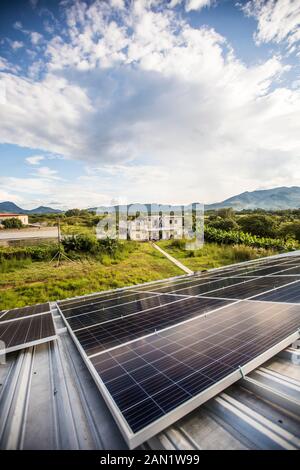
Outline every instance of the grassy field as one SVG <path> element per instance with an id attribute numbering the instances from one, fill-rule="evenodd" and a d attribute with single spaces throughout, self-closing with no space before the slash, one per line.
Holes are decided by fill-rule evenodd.
<path id="1" fill-rule="evenodd" d="M 181 270 L 174 265 L 149 244 L 129 242 L 125 254 L 116 259 L 112 259 L 108 255 L 104 255 L 100 261 L 95 259 L 91 256 L 83 256 L 75 262 L 64 261 L 62 265 L 58 267 L 46 261 L 33 261 L 29 259 L 18 260 L 12 259 L 0 262 L 0 310 L 23 306 L 50 300 L 55 300 L 146 282 L 170 277 L 183 274 Z M 203 270 L 274 254 L 274 251 L 258 249 L 243 246 L 219 245 L 207 242 L 201 250 L 187 251 L 174 241 L 159 241 L 160 246 L 192 270 Z"/>
<path id="2" fill-rule="evenodd" d="M 213 243 L 208 243 L 204 244 L 203 248 L 198 250 L 188 251 L 183 248 L 181 241 L 178 244 L 176 240 L 166 240 L 156 243 L 162 248 L 189 268 L 194 271 L 200 271 L 245 261 L 261 257 L 275 255 L 276 251 L 254 248 L 241 245 L 220 245 Z"/>
<path id="3" fill-rule="evenodd" d="M 182 272 L 149 244 L 143 243 L 137 244 L 134 251 L 128 253 L 124 259 L 118 260 L 111 260 L 108 256 L 104 264 L 85 257 L 81 261 L 71 262 L 65 262 L 59 267 L 44 261 L 34 262 L 27 260 L 5 262 L 0 264 L 0 310 L 22 306 L 50 300 L 56 300 L 74 296 L 146 282 L 183 274 Z"/>

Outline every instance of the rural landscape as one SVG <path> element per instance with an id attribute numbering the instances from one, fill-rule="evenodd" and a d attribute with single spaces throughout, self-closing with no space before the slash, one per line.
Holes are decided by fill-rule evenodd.
<path id="1" fill-rule="evenodd" d="M 29 215 L 29 226 L 24 226 L 13 217 L 3 222 L 3 229 L 9 237 L 9 231 L 18 228 L 19 239 L 32 225 L 36 231 L 36 237 L 13 242 L 3 247 L 0 240 L 1 303 L 0 308 L 5 309 L 27 305 L 31 303 L 62 299 L 161 279 L 184 274 L 181 270 L 153 248 L 152 243 L 109 239 L 97 241 L 96 228 L 101 217 L 92 210 L 82 210 L 74 208 L 65 212 L 43 213 L 34 213 Z M 205 213 L 205 243 L 202 249 L 187 251 L 185 239 L 161 240 L 158 245 L 193 271 L 205 271 L 210 269 L 299 249 L 300 245 L 300 209 L 271 210 L 257 209 L 245 209 L 236 211 L 230 207 L 218 209 L 207 209 Z M 58 216 L 62 238 L 62 250 L 67 256 L 58 267 L 52 259 L 58 250 L 56 232 Z M 44 229 L 52 228 L 52 239 L 42 239 L 36 224 Z"/>

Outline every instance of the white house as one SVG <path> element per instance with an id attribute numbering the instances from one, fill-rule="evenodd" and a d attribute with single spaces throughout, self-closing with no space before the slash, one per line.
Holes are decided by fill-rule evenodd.
<path id="1" fill-rule="evenodd" d="M 183 235 L 183 215 L 176 215 L 172 214 L 165 214 L 161 215 L 157 214 L 140 216 L 128 223 L 128 237 L 132 240 L 142 241 L 149 240 L 157 240 L 164 239 L 181 238 Z"/>
<path id="2" fill-rule="evenodd" d="M 0 225 L 1 225 L 3 221 L 8 219 L 15 218 L 21 221 L 23 225 L 28 225 L 28 216 L 23 214 L 4 213 L 0 213 Z"/>

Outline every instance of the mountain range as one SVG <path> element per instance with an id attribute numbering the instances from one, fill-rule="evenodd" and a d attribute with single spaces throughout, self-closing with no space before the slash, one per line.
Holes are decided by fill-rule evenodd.
<path id="1" fill-rule="evenodd" d="M 251 209 L 279 210 L 282 209 L 293 209 L 300 208 L 300 187 L 296 186 L 291 187 L 279 187 L 266 190 L 247 191 L 229 198 L 223 201 L 217 203 L 205 205 L 205 210 L 210 210 L 228 207 L 231 207 L 236 210 Z M 62 211 L 58 209 L 54 209 L 50 207 L 40 206 L 34 209 L 26 210 L 21 208 L 12 202 L 8 201 L 4 202 L 0 202 L 0 212 L 4 212 L 19 214 L 21 213 L 30 215 L 31 214 L 61 213 Z M 106 207 L 101 206 L 101 209 L 111 211 L 113 207 Z M 172 206 L 174 211 L 178 210 L 179 206 Z M 139 205 L 142 209 L 143 204 L 136 204 L 137 209 L 138 211 Z M 90 208 L 87 210 L 96 210 L 96 208 Z M 146 206 L 150 206 L 149 204 L 145 204 Z"/>
<path id="2" fill-rule="evenodd" d="M 219 203 L 211 204 L 205 206 L 206 209 L 216 209 L 228 207 L 231 207 L 236 210 L 249 209 L 261 209 L 270 210 L 291 209 L 300 208 L 300 187 L 296 186 L 291 187 L 279 187 L 266 190 L 258 190 L 250 192 L 247 191 L 235 196 L 233 196 Z"/>
<path id="3" fill-rule="evenodd" d="M 34 209 L 29 210 L 23 209 L 18 206 L 14 203 L 9 201 L 4 201 L 6 202 L 0 202 L 0 212 L 4 213 L 23 214 L 42 214 L 57 213 L 61 213 L 62 211 L 58 209 L 54 209 L 50 207 L 42 206 L 40 206 Z"/>

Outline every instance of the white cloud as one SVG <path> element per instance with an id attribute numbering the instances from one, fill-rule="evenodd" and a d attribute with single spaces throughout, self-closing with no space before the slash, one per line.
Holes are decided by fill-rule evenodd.
<path id="1" fill-rule="evenodd" d="M 26 158 L 27 163 L 29 163 L 31 165 L 39 165 L 42 160 L 44 160 L 45 157 L 40 155 L 34 155 Z"/>
<path id="2" fill-rule="evenodd" d="M 22 30 L 23 26 L 21 22 L 20 21 L 16 21 L 13 26 L 14 28 L 18 30 Z"/>
<path id="3" fill-rule="evenodd" d="M 209 7 L 211 5 L 212 1 L 213 0 L 186 0 L 186 3 L 185 8 L 187 12 L 194 10 L 200 10 L 205 7 Z"/>
<path id="4" fill-rule="evenodd" d="M 6 86 L 7 104 L 0 107 L 0 141 L 56 153 L 70 159 L 85 161 L 88 167 L 102 169 L 83 178 L 72 197 L 61 191 L 58 200 L 73 200 L 83 194 L 93 194 L 93 201 L 98 190 L 110 197 L 126 197 L 139 201 L 156 199 L 163 202 L 188 202 L 193 199 L 207 202 L 229 196 L 234 192 L 253 189 L 261 185 L 292 184 L 299 178 L 300 137 L 297 129 L 300 111 L 300 96 L 299 87 L 290 88 L 280 85 L 280 79 L 289 68 L 276 56 L 249 66 L 238 60 L 227 40 L 211 27 L 191 27 L 174 9 L 151 8 L 147 2 L 133 2 L 130 10 L 119 5 L 117 22 L 115 4 L 112 9 L 108 3 L 97 1 L 89 5 L 79 1 L 66 10 L 67 28 L 51 38 L 45 52 L 45 74 L 40 78 L 18 74 L 3 73 L 2 78 Z M 40 178 L 58 178 L 53 171 L 48 169 L 39 173 Z"/>
<path id="5" fill-rule="evenodd" d="M 36 45 L 41 41 L 43 37 L 40 33 L 36 32 L 31 32 L 30 35 L 30 37 L 32 44 Z"/>
<path id="6" fill-rule="evenodd" d="M 271 42 L 280 43 L 284 41 L 291 47 L 300 42 L 300 2 L 297 0 L 250 0 L 243 8 L 245 13 L 256 18 L 258 22 L 258 28 L 255 37 L 258 44 Z"/>
<path id="7" fill-rule="evenodd" d="M 43 178 L 50 179 L 56 179 L 60 178 L 57 176 L 57 171 L 49 168 L 49 167 L 44 166 L 36 169 L 36 175 L 37 175 Z"/>
<path id="8" fill-rule="evenodd" d="M 13 49 L 13 50 L 17 50 L 23 47 L 24 47 L 24 43 L 21 41 L 10 41 L 10 44 Z"/>
<path id="9" fill-rule="evenodd" d="M 119 9 L 123 10 L 125 8 L 125 4 L 124 0 L 110 0 L 110 3 L 113 8 Z"/>
<path id="10" fill-rule="evenodd" d="M 15 65 L 10 63 L 8 60 L 3 57 L 0 56 L 0 72 L 4 72 L 4 71 L 8 72 L 12 72 L 17 74 L 19 70 L 19 67 Z M 0 76 L 0 81 L 1 79 L 1 74 Z M 3 80 L 2 82 L 4 82 Z"/>
<path id="11" fill-rule="evenodd" d="M 102 205 L 110 204 L 112 198 L 106 194 L 102 194 L 99 190 L 99 185 L 95 183 L 91 184 L 90 181 L 84 182 L 80 181 L 66 182 L 62 185 L 60 180 L 40 177 L 23 178 L 11 177 L 0 177 L 0 187 L 4 189 L 0 191 L 0 200 L 7 200 L 15 202 L 24 207 L 32 208 L 41 205 L 53 205 L 53 196 L 55 193 L 55 206 L 61 208 L 65 208 L 75 207 L 84 208 Z"/>

